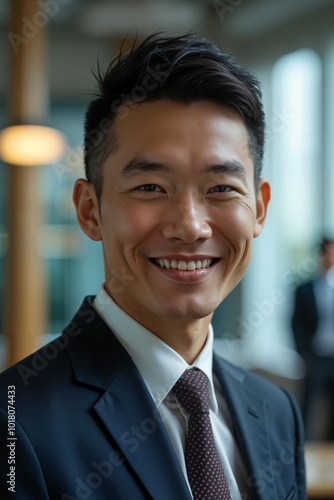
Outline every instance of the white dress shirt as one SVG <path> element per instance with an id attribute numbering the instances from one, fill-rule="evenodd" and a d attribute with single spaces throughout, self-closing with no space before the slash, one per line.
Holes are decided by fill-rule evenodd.
<path id="1" fill-rule="evenodd" d="M 103 284 L 92 305 L 128 352 L 139 371 L 156 405 L 169 435 L 188 485 L 184 453 L 187 428 L 188 415 L 181 407 L 175 397 L 172 388 L 184 371 L 190 367 L 182 357 L 155 335 L 136 321 L 117 305 L 106 292 Z M 210 324 L 207 342 L 200 354 L 191 367 L 195 367 L 201 370 L 207 375 L 209 382 L 210 415 L 216 446 L 223 465 L 229 486 L 232 500 L 241 500 L 248 497 L 249 489 L 247 482 L 247 476 L 240 450 L 236 441 L 231 418 L 219 383 L 212 371 L 213 331 Z"/>

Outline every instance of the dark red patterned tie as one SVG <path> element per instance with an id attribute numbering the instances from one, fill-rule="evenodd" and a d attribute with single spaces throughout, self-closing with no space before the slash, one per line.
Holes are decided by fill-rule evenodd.
<path id="1" fill-rule="evenodd" d="M 205 374 L 199 370 L 195 369 L 191 369 L 184 372 L 173 388 L 178 400 L 184 408 L 189 413 L 188 432 L 186 443 L 185 456 L 188 479 L 192 492 L 194 500 L 231 500 L 229 489 L 223 467 L 218 454 L 214 440 L 209 414 L 209 405 L 208 380 Z"/>

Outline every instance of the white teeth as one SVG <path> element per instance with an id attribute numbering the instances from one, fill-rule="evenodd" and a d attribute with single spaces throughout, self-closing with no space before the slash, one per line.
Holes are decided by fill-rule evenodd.
<path id="1" fill-rule="evenodd" d="M 177 268 L 180 270 L 184 270 L 183 271 L 187 270 L 187 263 L 184 261 L 179 261 Z"/>
<path id="2" fill-rule="evenodd" d="M 161 267 L 168 269 L 172 268 L 173 269 L 177 269 L 183 271 L 192 271 L 198 269 L 202 269 L 210 267 L 214 259 L 204 259 L 203 261 L 197 260 L 199 261 L 188 261 L 190 262 L 172 260 L 170 261 L 166 259 L 156 259 L 156 263 Z"/>

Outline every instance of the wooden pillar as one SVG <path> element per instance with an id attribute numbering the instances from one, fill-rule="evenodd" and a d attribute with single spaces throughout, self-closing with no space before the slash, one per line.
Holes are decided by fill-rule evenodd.
<path id="1" fill-rule="evenodd" d="M 44 281 L 43 262 L 39 254 L 38 242 L 41 223 L 41 208 L 39 199 L 40 167 L 36 166 L 32 167 L 9 165 L 9 196 L 8 215 L 9 245 L 7 263 L 7 278 L 5 294 L 5 331 L 8 336 L 9 353 L 7 362 L 9 366 L 27 356 L 37 348 L 40 339 L 46 328 L 46 289 Z M 48 84 L 46 76 L 46 35 L 45 28 L 47 24 L 39 14 L 42 10 L 37 0 L 15 0 L 10 3 L 11 9 L 10 32 L 15 36 L 22 37 L 14 48 L 9 44 L 11 66 L 9 92 L 9 124 L 43 124 L 48 110 Z"/>

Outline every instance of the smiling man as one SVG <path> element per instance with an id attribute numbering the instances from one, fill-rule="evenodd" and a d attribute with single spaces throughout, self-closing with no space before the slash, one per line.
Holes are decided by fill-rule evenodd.
<path id="1" fill-rule="evenodd" d="M 264 136 L 264 118 L 258 81 L 208 41 L 187 37 L 165 38 L 151 36 L 127 55 L 121 54 L 104 73 L 97 72 L 99 91 L 87 110 L 85 129 L 85 161 L 87 178 L 76 181 L 73 197 L 80 226 L 89 239 L 102 241 L 106 279 L 96 297 L 88 297 L 60 338 L 6 372 L 1 382 L 17 388 L 16 430 L 17 440 L 16 488 L 21 499 L 153 499 L 158 500 L 207 499 L 306 500 L 302 431 L 299 413 L 291 396 L 263 379 L 234 366 L 214 354 L 211 321 L 215 309 L 241 280 L 250 262 L 253 239 L 261 234 L 271 193 L 268 182 L 261 177 Z M 48 360 L 43 370 L 35 370 L 41 357 Z M 5 429 L 8 421 L 4 411 Z"/>

